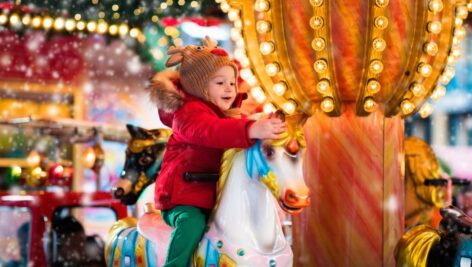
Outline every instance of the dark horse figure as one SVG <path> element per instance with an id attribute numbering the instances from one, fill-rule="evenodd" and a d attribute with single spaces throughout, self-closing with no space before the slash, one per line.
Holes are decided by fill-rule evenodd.
<path id="1" fill-rule="evenodd" d="M 441 208 L 440 212 L 442 217 L 438 231 L 429 225 L 419 225 L 412 228 L 404 234 L 398 243 L 395 250 L 396 266 L 406 266 L 443 267 L 452 266 L 457 267 L 468 266 L 472 266 L 472 218 L 468 216 L 459 209 L 453 206 L 445 208 Z"/>
<path id="2" fill-rule="evenodd" d="M 164 152 L 168 138 L 171 134 L 171 130 L 167 129 L 160 129 L 148 130 L 135 126 L 127 124 L 127 129 L 131 136 L 126 152 L 126 159 L 123 170 L 119 179 L 112 189 L 112 193 L 115 198 L 120 199 L 123 204 L 128 205 L 134 205 L 137 201 L 140 194 L 146 187 L 155 181 L 157 174 L 160 169 Z"/>

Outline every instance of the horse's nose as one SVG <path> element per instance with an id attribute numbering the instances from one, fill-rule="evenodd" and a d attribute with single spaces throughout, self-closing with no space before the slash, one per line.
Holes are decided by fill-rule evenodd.
<path id="1" fill-rule="evenodd" d="M 116 183 L 112 188 L 111 190 L 112 192 L 112 196 L 117 199 L 121 199 L 126 195 L 131 192 L 132 183 L 129 180 L 125 179 L 119 179 Z"/>
<path id="2" fill-rule="evenodd" d="M 285 203 L 293 207 L 305 207 L 309 205 L 311 200 L 311 195 L 309 190 L 302 190 L 305 192 L 297 192 L 291 189 L 287 189 L 285 193 L 284 200 Z"/>

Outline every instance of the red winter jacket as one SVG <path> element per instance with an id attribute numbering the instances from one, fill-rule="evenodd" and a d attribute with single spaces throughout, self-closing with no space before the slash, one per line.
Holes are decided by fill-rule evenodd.
<path id="1" fill-rule="evenodd" d="M 248 130 L 253 121 L 245 119 L 235 119 L 225 117 L 218 107 L 209 102 L 205 102 L 193 96 L 186 96 L 183 100 L 183 105 L 173 113 L 165 113 L 159 109 L 159 114 L 162 122 L 173 129 L 173 133 L 168 142 L 161 169 L 156 181 L 155 194 L 155 203 L 157 208 L 163 210 L 169 209 L 179 205 L 189 205 L 209 209 L 214 207 L 216 196 L 217 182 L 188 182 L 184 180 L 184 172 L 194 172 L 219 173 L 222 155 L 226 148 L 248 148 L 255 142 L 248 137 Z"/>

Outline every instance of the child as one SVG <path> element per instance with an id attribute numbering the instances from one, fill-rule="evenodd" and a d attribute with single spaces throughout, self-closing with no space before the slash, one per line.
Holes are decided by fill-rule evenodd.
<path id="1" fill-rule="evenodd" d="M 166 63 L 167 68 L 179 64 L 179 71 L 167 71 L 156 74 L 151 81 L 151 98 L 157 105 L 161 121 L 173 129 L 173 133 L 168 142 L 161 169 L 156 181 L 155 194 L 155 206 L 161 210 L 163 220 L 174 229 L 171 235 L 165 266 L 187 266 L 195 249 L 205 230 L 207 217 L 215 204 L 217 181 L 184 181 L 184 173 L 219 173 L 220 163 L 224 150 L 228 148 L 249 148 L 258 139 L 277 139 L 279 134 L 286 130 L 285 123 L 275 118 L 253 121 L 241 118 L 229 118 L 228 114 L 235 114 L 233 107 L 237 94 L 237 85 L 238 69 L 224 49 L 216 47 L 215 43 L 206 36 L 203 46 L 170 47 L 168 51 L 170 57 Z"/>

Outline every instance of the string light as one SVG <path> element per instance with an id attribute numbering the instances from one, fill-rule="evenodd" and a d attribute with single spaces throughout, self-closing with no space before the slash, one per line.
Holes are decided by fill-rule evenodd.
<path id="1" fill-rule="evenodd" d="M 274 85 L 272 89 L 276 95 L 281 96 L 284 94 L 287 88 L 287 86 L 285 82 L 281 81 L 282 82 L 279 82 L 275 84 Z"/>
<path id="2" fill-rule="evenodd" d="M 322 5 L 324 1 L 322 0 L 310 0 L 310 4 L 313 6 L 318 7 Z"/>
<path id="3" fill-rule="evenodd" d="M 265 68 L 268 75 L 270 76 L 274 76 L 280 71 L 280 67 L 278 63 L 274 62 L 272 63 L 267 64 Z"/>
<path id="4" fill-rule="evenodd" d="M 271 103 L 266 103 L 263 107 L 263 112 L 267 114 L 269 114 L 276 111 L 276 110 L 275 106 Z"/>
<path id="5" fill-rule="evenodd" d="M 380 38 L 376 38 L 376 40 L 375 38 L 372 44 L 373 44 L 373 49 L 378 52 L 382 52 L 386 47 L 386 43 L 384 39 Z"/>
<path id="6" fill-rule="evenodd" d="M 257 0 L 254 7 L 256 11 L 261 12 L 267 12 L 270 8 L 269 2 L 266 0 Z"/>
<path id="7" fill-rule="evenodd" d="M 269 41 L 267 42 L 263 42 L 261 43 L 259 48 L 261 53 L 264 55 L 267 55 L 273 52 L 275 48 L 274 43 Z"/>
<path id="8" fill-rule="evenodd" d="M 372 73 L 377 74 L 381 73 L 383 70 L 383 65 L 381 61 L 379 60 L 372 60 L 369 68 Z"/>
<path id="9" fill-rule="evenodd" d="M 319 73 L 324 73 L 327 69 L 328 68 L 327 61 L 323 59 L 318 59 L 320 60 L 315 61 L 314 66 L 315 71 Z"/>
<path id="10" fill-rule="evenodd" d="M 443 86 L 438 84 L 433 91 L 431 95 L 431 99 L 436 102 L 440 100 L 446 93 L 446 88 Z"/>
<path id="11" fill-rule="evenodd" d="M 317 87 L 317 91 L 322 94 L 327 94 L 330 90 L 330 83 L 327 79 L 323 79 L 319 81 L 316 86 Z"/>
<path id="12" fill-rule="evenodd" d="M 53 19 L 49 17 L 45 17 L 43 20 L 42 25 L 43 23 L 43 28 L 46 29 L 50 29 L 52 27 L 53 23 Z"/>
<path id="13" fill-rule="evenodd" d="M 315 16 L 310 19 L 310 26 L 314 29 L 320 29 L 322 26 L 323 28 L 324 22 L 323 18 L 319 16 Z"/>
<path id="14" fill-rule="evenodd" d="M 369 81 L 367 85 L 368 91 L 372 94 L 374 94 L 380 91 L 381 87 L 380 83 L 376 80 L 373 79 L 369 80 Z"/>
<path id="15" fill-rule="evenodd" d="M 429 77 L 431 75 L 432 71 L 432 66 L 430 64 L 424 63 L 420 63 L 417 69 L 420 74 L 424 77 Z"/>
<path id="16" fill-rule="evenodd" d="M 407 99 L 406 99 L 401 102 L 401 109 L 404 115 L 410 114 L 415 108 L 414 104 L 412 103 Z"/>
<path id="17" fill-rule="evenodd" d="M 91 21 L 87 23 L 87 30 L 90 32 L 94 32 L 96 30 L 97 26 L 96 22 L 92 21 Z"/>
<path id="18" fill-rule="evenodd" d="M 258 33 L 263 34 L 269 32 L 271 29 L 271 25 L 268 21 L 262 20 L 261 20 L 256 23 L 256 28 L 258 32 Z"/>
<path id="19" fill-rule="evenodd" d="M 6 15 L 4 14 L 0 14 L 0 25 L 2 25 L 6 24 L 6 23 L 8 19 Z"/>
<path id="20" fill-rule="evenodd" d="M 255 100 L 259 103 L 263 103 L 266 99 L 265 93 L 264 92 L 261 87 L 255 87 L 251 89 L 251 93 Z"/>
<path id="21" fill-rule="evenodd" d="M 375 102 L 373 98 L 371 97 L 367 97 L 364 102 L 364 110 L 367 112 L 372 112 L 374 109 L 376 105 L 375 106 Z"/>
<path id="22" fill-rule="evenodd" d="M 443 2 L 440 0 L 430 0 L 428 6 L 429 10 L 432 12 L 439 12 L 443 10 Z"/>
<path id="23" fill-rule="evenodd" d="M 324 97 L 322 101 L 320 107 L 321 105 L 321 109 L 325 112 L 328 113 L 334 110 L 334 100 L 330 97 Z"/>
<path id="24" fill-rule="evenodd" d="M 326 44 L 324 39 L 320 37 L 316 37 L 318 38 L 314 38 L 311 44 L 313 49 L 318 52 L 323 50 L 324 49 Z"/>
<path id="25" fill-rule="evenodd" d="M 284 111 L 288 114 L 293 114 L 296 108 L 297 104 L 293 99 L 290 99 L 284 103 L 282 107 Z"/>
<path id="26" fill-rule="evenodd" d="M 376 5 L 380 7 L 386 7 L 388 5 L 389 1 L 387 0 L 376 0 Z"/>
<path id="27" fill-rule="evenodd" d="M 438 52 L 438 45 L 434 42 L 430 41 L 432 42 L 428 42 L 424 45 L 423 49 L 428 55 L 432 56 L 436 56 Z"/>
<path id="28" fill-rule="evenodd" d="M 432 114 L 433 110 L 433 106 L 430 103 L 426 102 L 421 108 L 419 112 L 420 116 L 423 118 L 425 118 Z"/>
<path id="29" fill-rule="evenodd" d="M 427 24 L 427 28 L 428 32 L 435 34 L 436 34 L 440 33 L 442 29 L 442 25 L 441 22 L 437 21 L 432 21 Z"/>
<path id="30" fill-rule="evenodd" d="M 384 16 L 379 16 L 374 19 L 374 23 L 375 27 L 376 27 L 383 30 L 384 29 L 388 26 L 388 19 Z"/>
<path id="31" fill-rule="evenodd" d="M 463 5 L 460 5 L 456 7 L 456 16 L 461 19 L 466 19 L 468 15 L 468 10 L 467 6 Z"/>
<path id="32" fill-rule="evenodd" d="M 415 82 L 410 87 L 411 92 L 417 97 L 419 97 L 423 95 L 425 91 L 425 89 L 423 85 Z"/>

